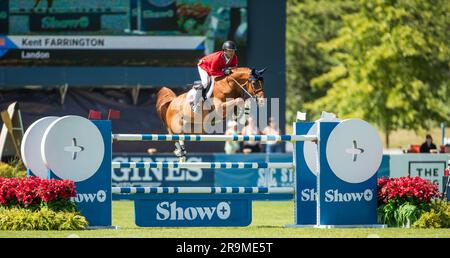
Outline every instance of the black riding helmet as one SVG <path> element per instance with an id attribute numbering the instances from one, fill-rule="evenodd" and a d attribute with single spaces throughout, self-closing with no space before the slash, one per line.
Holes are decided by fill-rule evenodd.
<path id="1" fill-rule="evenodd" d="M 225 41 L 222 46 L 222 50 L 224 50 L 229 49 L 234 50 L 236 51 L 237 49 L 236 44 L 232 41 Z"/>

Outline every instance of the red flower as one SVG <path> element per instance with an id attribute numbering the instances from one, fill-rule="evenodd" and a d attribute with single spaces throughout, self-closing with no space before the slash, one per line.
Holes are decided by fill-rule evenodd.
<path id="1" fill-rule="evenodd" d="M 75 196 L 75 185 L 73 181 L 67 180 L 46 179 L 42 179 L 35 177 L 28 177 L 24 178 L 0 178 L 0 206 L 8 206 L 17 205 L 25 207 L 37 206 L 41 204 L 41 202 L 48 202 L 56 200 L 68 199 Z"/>
<path id="2" fill-rule="evenodd" d="M 436 185 L 429 181 L 416 176 L 416 177 L 385 178 L 384 177 L 378 179 L 378 191 L 377 196 L 379 201 L 385 203 L 389 200 L 394 199 L 398 199 L 403 202 L 408 200 L 411 201 L 423 201 L 430 202 L 432 198 L 437 198 L 441 196 Z"/>

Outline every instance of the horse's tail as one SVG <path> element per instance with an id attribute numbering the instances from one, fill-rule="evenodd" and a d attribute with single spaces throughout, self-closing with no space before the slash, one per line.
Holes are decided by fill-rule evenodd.
<path id="1" fill-rule="evenodd" d="M 166 126 L 167 127 L 166 115 L 168 108 L 168 107 L 171 102 L 176 96 L 176 94 L 170 89 L 166 87 L 163 87 L 157 92 L 156 97 L 156 108 L 157 112 L 162 120 Z"/>

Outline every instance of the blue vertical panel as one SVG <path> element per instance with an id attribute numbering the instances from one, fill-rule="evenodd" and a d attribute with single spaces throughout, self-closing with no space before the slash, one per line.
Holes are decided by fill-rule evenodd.
<path id="1" fill-rule="evenodd" d="M 390 175 L 390 155 L 383 155 L 381 164 L 378 170 L 377 171 L 376 176 L 377 174 L 377 178 L 385 177 L 389 177 Z"/>
<path id="2" fill-rule="evenodd" d="M 328 122 L 326 123 L 320 123 L 320 184 L 320 225 L 365 225 L 376 224 L 377 220 L 377 215 L 376 211 L 377 205 L 376 191 L 377 177 L 376 172 L 371 178 L 364 182 L 360 183 L 349 183 L 344 181 L 335 175 L 329 166 L 328 159 L 326 152 L 326 146 L 330 133 L 339 123 Z"/>
<path id="3" fill-rule="evenodd" d="M 112 223 L 112 208 L 111 175 L 112 168 L 111 165 L 112 154 L 111 147 L 112 138 L 111 129 L 111 120 L 94 120 L 93 122 L 99 130 L 103 138 L 104 148 L 104 158 L 99 168 L 95 174 L 89 178 L 83 181 L 75 182 L 76 197 L 74 199 L 80 212 L 87 220 L 90 227 L 110 227 Z M 52 172 L 49 171 L 49 178 L 61 179 Z"/>
<path id="4" fill-rule="evenodd" d="M 294 146 L 295 150 L 294 158 L 296 163 L 295 183 L 296 187 L 294 201 L 295 199 L 295 225 L 310 225 L 316 223 L 316 177 L 307 165 L 304 155 L 304 141 L 296 142 Z M 302 135 L 307 134 L 310 129 L 314 124 L 314 122 L 298 122 L 294 124 L 294 135 Z"/>

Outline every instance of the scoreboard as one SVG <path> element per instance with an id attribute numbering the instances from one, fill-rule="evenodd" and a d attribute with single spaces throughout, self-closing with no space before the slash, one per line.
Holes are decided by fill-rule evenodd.
<path id="1" fill-rule="evenodd" d="M 195 66 L 199 58 L 214 51 L 224 41 L 228 39 L 236 40 L 239 48 L 245 48 L 247 31 L 247 0 L 202 0 L 198 1 L 186 0 L 0 0 L 0 65 L 7 66 L 129 66 Z"/>

